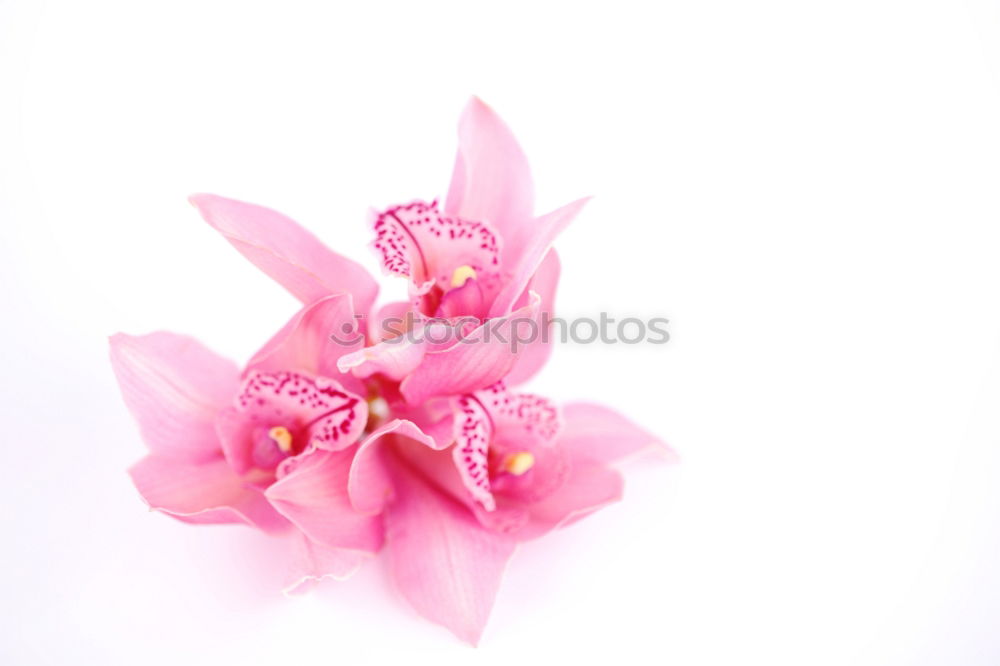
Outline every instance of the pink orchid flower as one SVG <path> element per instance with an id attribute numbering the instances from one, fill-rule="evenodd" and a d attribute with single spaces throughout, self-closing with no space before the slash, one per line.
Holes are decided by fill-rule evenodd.
<path id="1" fill-rule="evenodd" d="M 245 523 L 289 539 L 293 549 L 290 589 L 326 576 L 343 579 L 357 569 L 366 554 L 376 553 L 384 539 L 380 519 L 356 513 L 345 499 L 338 504 L 331 492 L 324 493 L 326 520 L 338 523 L 338 529 L 306 533 L 293 527 L 300 508 L 282 496 L 282 482 L 293 469 L 321 464 L 339 466 L 343 473 L 342 485 L 346 490 L 347 472 L 369 414 L 361 383 L 336 371 L 336 361 L 347 348 L 329 343 L 327 332 L 354 322 L 350 295 L 327 296 L 302 309 L 254 356 L 241 374 L 235 365 L 189 338 L 164 332 L 135 337 L 121 334 L 111 337 L 111 361 L 127 406 L 137 420 L 150 453 L 130 470 L 133 482 L 150 507 L 188 523 Z"/>
<path id="2" fill-rule="evenodd" d="M 505 321 L 497 328 L 501 340 L 510 340 L 520 323 L 531 324 L 530 330 L 539 331 L 543 314 L 551 315 L 559 272 L 558 258 L 550 245 L 586 203 L 585 198 L 536 218 L 533 213 L 533 187 L 527 160 L 512 133 L 498 116 L 477 98 L 470 100 L 459 125 L 459 150 L 443 212 L 437 204 L 418 201 L 395 206 L 373 216 L 374 248 L 387 274 L 409 278 L 412 307 L 421 315 L 445 319 L 464 318 L 480 323 L 497 317 Z M 370 349 L 343 358 L 340 367 L 364 378 L 377 371 L 403 381 L 401 389 L 405 398 L 415 405 L 432 396 L 462 393 L 485 387 L 505 377 L 512 385 L 527 380 L 544 364 L 552 348 L 540 335 L 518 352 L 500 343 L 471 345 L 476 351 L 457 345 L 436 352 L 426 348 L 419 330 L 414 341 L 387 340 Z M 434 378 L 451 375 L 466 379 L 463 385 L 444 384 Z M 386 312 L 398 316 L 407 306 L 393 303 Z M 473 339 L 485 337 L 482 327 L 466 333 Z M 475 365 L 481 376 L 473 380 L 467 370 Z"/>
<path id="3" fill-rule="evenodd" d="M 285 536 L 295 547 L 291 585 L 297 590 L 322 577 L 343 578 L 354 571 L 364 557 L 386 547 L 395 584 L 420 614 L 476 644 L 487 621 L 504 569 L 517 544 L 572 522 L 620 498 L 623 479 L 610 465 L 649 446 L 670 454 L 660 441 L 615 412 L 593 404 L 570 404 L 560 410 L 545 398 L 508 389 L 531 377 L 547 360 L 551 345 L 540 338 L 518 349 L 509 343 L 516 323 L 552 312 L 560 265 L 551 243 L 583 206 L 583 199 L 538 218 L 533 213 L 533 189 L 526 159 L 510 131 L 490 108 L 473 98 L 461 118 L 457 160 L 445 204 L 413 202 L 374 214 L 374 246 L 386 272 L 408 279 L 411 300 L 374 309 L 378 286 L 358 264 L 333 252 L 291 220 L 269 209 L 212 195 L 195 195 L 190 201 L 245 256 L 306 304 L 241 370 L 191 339 L 167 333 L 111 338 L 112 361 L 127 405 L 136 417 L 150 453 L 130 471 L 137 488 L 152 508 L 193 523 L 239 522 Z M 412 311 L 431 319 L 386 334 L 382 323 Z M 461 340 L 440 342 L 437 334 L 458 319 Z M 368 317 L 367 336 L 350 337 L 357 314 Z M 486 326 L 501 335 L 490 340 Z"/>
<path id="4" fill-rule="evenodd" d="M 193 195 L 191 201 L 209 224 L 221 232 L 240 252 L 305 303 L 333 293 L 353 293 L 358 314 L 369 317 L 368 335 L 378 344 L 384 319 L 403 315 L 414 305 L 418 314 L 448 318 L 468 317 L 478 324 L 462 331 L 462 337 L 478 343 L 472 344 L 427 345 L 421 329 L 412 341 L 389 341 L 345 357 L 340 365 L 362 379 L 377 373 L 402 382 L 401 392 L 415 406 L 434 396 L 455 395 L 481 389 L 505 378 L 511 385 L 526 381 L 543 366 L 551 351 L 551 343 L 539 335 L 532 342 L 516 347 L 509 343 L 518 321 L 539 323 L 543 313 L 552 313 L 560 265 L 551 243 L 586 203 L 584 198 L 540 217 L 533 216 L 533 186 L 527 160 L 512 133 L 495 112 L 475 97 L 463 112 L 459 127 L 459 149 L 444 208 L 419 202 L 393 207 L 375 216 L 373 244 L 387 273 L 410 279 L 412 302 L 392 303 L 372 311 L 378 286 L 359 265 L 327 249 L 314 236 L 289 219 L 267 208 L 207 194 Z M 492 320 L 497 335 L 487 335 L 485 321 Z"/>
<path id="5" fill-rule="evenodd" d="M 622 497 L 622 477 L 609 465 L 649 447 L 672 456 L 664 444 L 614 411 L 591 404 L 571 404 L 561 411 L 540 396 L 511 392 L 501 383 L 487 389 L 448 400 L 432 401 L 415 413 L 403 402 L 395 413 L 366 438 L 357 450 L 348 475 L 347 493 L 352 506 L 362 514 L 383 516 L 391 571 L 399 590 L 423 616 L 450 629 L 461 638 L 476 645 L 488 618 L 505 567 L 517 544 L 575 521 Z M 318 487 L 335 486 L 342 478 L 342 471 L 333 466 L 297 467 L 283 482 L 300 504 Z M 324 518 L 319 509 L 300 517 L 299 527 L 308 533 Z"/>

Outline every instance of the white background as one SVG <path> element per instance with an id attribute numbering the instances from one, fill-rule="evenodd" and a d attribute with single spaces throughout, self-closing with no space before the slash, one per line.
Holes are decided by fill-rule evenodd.
<path id="1" fill-rule="evenodd" d="M 0 662 L 14 664 L 436 663 L 569 663 L 632 657 L 674 664 L 997 664 L 1000 603 L 1000 308 L 1000 189 L 1000 9 L 991 1 L 874 0 L 471 5 L 196 2 L 13 2 L 0 0 L 0 275 L 2 279 Z M 669 440 L 684 458 L 676 469 L 648 461 L 629 466 L 626 501 L 516 554 L 478 650 L 416 616 L 392 590 L 381 563 L 303 599 L 280 597 L 280 576 L 254 555 L 272 544 L 245 528 L 193 528 L 147 512 L 123 471 L 144 452 L 105 361 L 107 334 L 167 329 L 190 333 L 241 362 L 296 309 L 295 301 L 230 249 L 184 201 L 189 192 L 208 191 L 261 203 L 292 215 L 336 249 L 377 267 L 365 247 L 367 207 L 444 194 L 450 172 L 458 113 L 473 92 L 494 106 L 517 132 L 532 162 L 541 212 L 588 193 L 597 197 L 557 244 L 564 262 L 561 315 L 668 316 L 673 340 L 666 347 L 561 347 L 531 389 L 559 398 L 606 401 Z M 389 283 L 384 297 L 402 296 L 403 284 Z"/>

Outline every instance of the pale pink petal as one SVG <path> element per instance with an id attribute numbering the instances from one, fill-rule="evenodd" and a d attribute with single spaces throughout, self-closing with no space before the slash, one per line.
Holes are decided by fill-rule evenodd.
<path id="1" fill-rule="evenodd" d="M 562 407 L 564 426 L 559 440 L 572 452 L 574 457 L 585 457 L 597 462 L 611 463 L 646 450 L 654 451 L 669 459 L 676 459 L 676 454 L 656 436 L 639 427 L 617 412 L 601 405 L 586 403 L 570 403 Z"/>
<path id="2" fill-rule="evenodd" d="M 422 339 L 410 339 L 411 334 L 389 339 L 369 347 L 364 348 L 342 356 L 337 363 L 341 372 L 351 372 L 354 377 L 363 379 L 378 373 L 393 381 L 400 381 L 418 367 L 428 350 Z"/>
<path id="3" fill-rule="evenodd" d="M 215 424 L 217 436 L 224 455 L 233 471 L 239 475 L 246 475 L 257 466 L 259 462 L 255 460 L 254 431 L 263 426 L 234 407 L 227 407 L 218 413 Z M 279 462 L 279 457 L 275 451 L 274 461 L 268 467 L 275 467 Z M 270 478 L 261 481 L 269 482 Z"/>
<path id="4" fill-rule="evenodd" d="M 526 505 L 530 513 L 530 519 L 527 525 L 516 534 L 519 541 L 536 538 L 556 528 L 567 525 L 605 506 L 621 499 L 624 485 L 621 474 L 599 463 L 582 458 L 575 458 L 571 463 L 568 476 L 557 492 L 550 494 L 543 500 Z"/>
<path id="5" fill-rule="evenodd" d="M 459 147 L 450 187 L 445 204 L 445 212 L 467 219 L 487 221 L 498 231 L 504 240 L 515 235 L 520 227 L 530 222 L 534 203 L 533 185 L 528 161 L 510 130 L 494 111 L 479 99 L 473 97 L 465 108 L 459 123 Z"/>
<path id="6" fill-rule="evenodd" d="M 213 424 L 216 413 L 231 401 L 239 386 L 239 371 L 235 364 L 218 356 L 190 337 L 160 332 L 142 336 L 115 335 L 110 338 L 111 362 L 126 405 L 138 422 L 143 438 L 151 452 L 180 459 L 195 460 L 212 458 L 219 455 L 220 447 Z"/>
<path id="7" fill-rule="evenodd" d="M 532 277 L 536 272 L 558 234 L 562 232 L 585 205 L 588 199 L 584 198 L 569 204 L 536 219 L 531 224 L 520 229 L 517 235 L 509 239 L 505 237 L 505 249 L 503 255 L 504 272 L 509 276 L 490 308 L 490 316 L 500 316 L 511 310 L 519 301 Z"/>
<path id="8" fill-rule="evenodd" d="M 248 259 L 304 303 L 310 303 L 330 294 L 345 293 L 353 295 L 356 312 L 367 314 L 375 301 L 378 285 L 361 265 L 328 249 L 313 235 L 288 217 L 267 208 L 209 194 L 195 194 L 189 199 L 208 223 L 221 233 L 238 250 Z"/>
<path id="9" fill-rule="evenodd" d="M 353 550 L 330 548 L 315 542 L 296 530 L 289 535 L 291 549 L 284 593 L 291 595 L 308 592 L 324 579 L 345 580 L 354 574 L 368 558 L 364 553 Z"/>
<path id="10" fill-rule="evenodd" d="M 198 462 L 185 461 L 151 454 L 141 460 L 129 470 L 132 480 L 150 508 L 169 514 L 185 522 L 196 523 L 247 523 L 269 531 L 275 531 L 287 528 L 289 524 L 271 506 L 261 493 L 249 485 L 231 469 L 221 454 L 217 459 Z"/>
<path id="11" fill-rule="evenodd" d="M 347 490 L 349 470 L 356 448 L 338 452 L 319 451 L 305 455 L 291 471 L 268 488 L 265 494 L 278 511 L 290 520 L 311 539 L 325 546 L 377 553 L 382 543 L 382 529 L 380 517 L 360 514 L 352 507 Z"/>
<path id="12" fill-rule="evenodd" d="M 486 297 L 480 280 L 471 278 L 459 287 L 446 291 L 442 297 L 435 313 L 435 317 L 446 319 L 471 316 L 480 319 L 485 319 L 488 311 Z"/>
<path id="13" fill-rule="evenodd" d="M 348 482 L 348 491 L 351 503 L 355 510 L 367 514 L 373 514 L 381 512 L 385 504 L 392 496 L 392 484 L 386 468 L 385 455 L 385 438 L 392 436 L 406 438 L 434 450 L 439 450 L 450 443 L 442 444 L 426 434 L 415 424 L 406 420 L 395 419 L 378 428 L 361 443 L 351 465 Z"/>
<path id="14" fill-rule="evenodd" d="M 399 301 L 385 304 L 378 308 L 374 315 L 368 322 L 368 327 L 367 331 L 368 337 L 374 344 L 404 333 L 415 321 L 415 317 L 406 317 L 413 305 L 408 301 Z"/>
<path id="15" fill-rule="evenodd" d="M 425 434 L 429 436 L 437 442 L 437 449 L 446 448 L 454 442 L 452 425 L 454 414 L 451 398 L 440 397 L 430 399 L 419 405 L 410 405 L 401 400 L 394 401 L 391 407 L 393 414 L 398 418 L 411 421 Z"/>
<path id="16" fill-rule="evenodd" d="M 444 350 L 426 354 L 419 366 L 400 384 L 400 390 L 407 401 L 412 404 L 418 404 L 432 397 L 470 393 L 490 385 L 502 379 L 514 366 L 523 351 L 523 346 L 515 342 L 514 335 L 523 323 L 534 322 L 537 327 L 540 299 L 533 294 L 530 303 L 504 317 L 489 321 L 469 334 L 463 340 Z"/>
<path id="17" fill-rule="evenodd" d="M 339 294 L 326 297 L 304 307 L 253 356 L 246 369 L 265 372 L 294 371 L 336 379 L 355 392 L 364 390 L 361 384 L 349 376 L 344 376 L 336 365 L 341 356 L 364 347 L 364 334 L 358 330 L 358 323 L 354 316 L 352 297 L 348 294 Z"/>
<path id="18" fill-rule="evenodd" d="M 519 360 L 504 379 L 507 386 L 514 386 L 528 382 L 545 364 L 551 355 L 558 331 L 550 324 L 555 316 L 555 299 L 560 273 L 560 263 L 555 249 L 550 249 L 528 285 L 528 291 L 537 293 L 540 298 L 540 316 L 538 329 L 532 332 L 535 338 L 525 344 Z"/>
<path id="19" fill-rule="evenodd" d="M 488 510 L 472 495 L 459 474 L 451 450 L 436 451 L 424 446 L 396 446 L 394 450 L 395 455 L 435 488 L 465 506 L 486 529 L 500 533 L 511 534 L 522 528 L 529 519 L 528 513 L 523 507 L 521 502 L 511 500 L 501 495 L 495 497 L 496 507 L 492 510 Z"/>
<path id="20" fill-rule="evenodd" d="M 511 537 L 484 529 L 464 506 L 446 497 L 406 471 L 400 471 L 394 478 L 397 496 L 386 512 L 386 534 L 392 574 L 400 591 L 421 615 L 448 628 L 460 638 L 472 644 L 477 644 L 491 611 L 507 562 L 514 551 L 515 543 Z"/>

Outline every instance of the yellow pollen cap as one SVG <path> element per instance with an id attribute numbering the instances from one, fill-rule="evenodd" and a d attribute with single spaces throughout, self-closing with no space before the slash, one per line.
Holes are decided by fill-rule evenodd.
<path id="1" fill-rule="evenodd" d="M 451 280 L 451 287 L 455 288 L 463 286 L 468 279 L 475 279 L 477 275 L 474 269 L 468 265 L 462 265 L 454 270 Z"/>
<path id="2" fill-rule="evenodd" d="M 504 469 L 508 472 L 516 476 L 520 476 L 530 470 L 533 466 L 535 462 L 535 457 L 529 452 L 519 452 L 509 456 L 504 463 Z"/>
<path id="3" fill-rule="evenodd" d="M 277 445 L 282 452 L 289 453 L 292 451 L 292 436 L 288 429 L 283 426 L 275 426 L 268 431 L 268 435 Z"/>

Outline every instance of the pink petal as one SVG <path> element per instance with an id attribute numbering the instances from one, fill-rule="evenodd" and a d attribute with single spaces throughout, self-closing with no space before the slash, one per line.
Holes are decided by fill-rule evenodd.
<path id="1" fill-rule="evenodd" d="M 328 249 L 312 234 L 284 215 L 260 206 L 208 194 L 195 194 L 189 199 L 208 223 L 217 230 L 248 259 L 304 303 L 310 303 L 330 294 L 343 293 L 352 294 L 357 313 L 368 314 L 377 294 L 377 284 L 362 266 Z"/>
<path id="2" fill-rule="evenodd" d="M 248 485 L 228 465 L 222 457 L 195 463 L 151 454 L 141 460 L 129 470 L 132 480 L 151 509 L 158 510 L 190 523 L 247 523 L 269 531 L 277 531 L 288 527 L 288 523 L 273 509 L 261 493 Z"/>
<path id="3" fill-rule="evenodd" d="M 508 386 L 515 386 L 524 383 L 534 376 L 545 364 L 551 355 L 556 333 L 553 327 L 546 331 L 541 328 L 555 318 L 555 298 L 560 272 L 560 263 L 555 250 L 551 248 L 529 283 L 528 290 L 537 293 L 541 299 L 539 331 L 535 339 L 525 344 L 521 357 L 504 380 Z"/>
<path id="4" fill-rule="evenodd" d="M 413 306 L 408 300 L 383 304 L 368 322 L 367 336 L 373 343 L 377 343 L 405 332 L 413 322 L 413 318 L 408 322 L 407 315 Z"/>
<path id="5" fill-rule="evenodd" d="M 451 184 L 445 204 L 446 213 L 468 219 L 489 222 L 505 241 L 514 236 L 522 225 L 528 224 L 532 217 L 534 191 L 527 159 L 510 130 L 493 110 L 475 96 L 465 108 L 459 123 L 459 146 Z"/>
<path id="6" fill-rule="evenodd" d="M 385 437 L 393 436 L 407 438 L 436 451 L 451 444 L 449 442 L 443 445 L 425 433 L 415 424 L 406 420 L 395 419 L 377 429 L 360 444 L 351 466 L 348 482 L 348 491 L 351 503 L 356 511 L 367 514 L 373 514 L 381 512 L 386 502 L 391 498 L 393 489 L 384 458 Z"/>
<path id="7" fill-rule="evenodd" d="M 484 528 L 500 533 L 511 534 L 522 528 L 529 518 L 528 512 L 522 507 L 520 501 L 510 501 L 502 495 L 494 497 L 497 503 L 495 508 L 489 511 L 478 501 L 471 494 L 460 476 L 450 450 L 435 451 L 427 447 L 417 446 L 401 447 L 397 446 L 393 450 L 395 456 L 413 470 L 433 487 L 466 507 Z"/>
<path id="8" fill-rule="evenodd" d="M 440 319 L 420 320 L 405 334 L 387 339 L 371 346 L 346 354 L 338 360 L 338 367 L 341 372 L 351 372 L 354 377 L 363 379 L 378 374 L 393 381 L 400 381 L 414 371 L 423 360 L 426 354 L 450 349 L 467 336 L 471 329 L 475 329 L 475 322 L 470 317 L 453 323 Z"/>
<path id="9" fill-rule="evenodd" d="M 355 511 L 350 502 L 347 490 L 348 476 L 355 449 L 336 452 L 319 451 L 303 456 L 290 472 L 267 489 L 265 494 L 278 511 L 290 520 L 311 539 L 325 546 L 377 553 L 382 543 L 382 526 L 379 516 L 367 516 Z"/>
<path id="10" fill-rule="evenodd" d="M 504 270 L 510 276 L 495 299 L 490 309 L 490 316 L 499 316 L 506 313 L 516 304 L 558 235 L 565 229 L 589 199 L 585 198 L 571 203 L 534 220 L 531 225 L 521 228 L 515 237 L 509 238 L 505 237 L 505 247 L 503 257 Z"/>
<path id="11" fill-rule="evenodd" d="M 338 360 L 338 367 L 341 372 L 351 372 L 355 378 L 365 379 L 377 373 L 393 381 L 400 381 L 418 367 L 427 352 L 427 347 L 421 339 L 411 340 L 409 336 L 413 334 L 389 339 L 369 347 L 364 348 L 345 355 Z"/>
<path id="12" fill-rule="evenodd" d="M 507 562 L 514 550 L 515 542 L 511 537 L 488 531 L 481 527 L 465 507 L 434 490 L 407 471 L 401 470 L 394 477 L 397 495 L 386 514 L 386 534 L 392 574 L 400 591 L 421 615 L 434 622 L 445 626 L 463 640 L 476 645 L 488 619 Z"/>
<path id="13" fill-rule="evenodd" d="M 622 496 L 624 481 L 619 473 L 599 463 L 581 458 L 573 458 L 568 476 L 557 492 L 551 494 L 543 500 L 527 505 L 530 515 L 530 522 L 516 534 L 518 540 L 526 540 L 536 538 L 554 529 L 570 524 L 609 504 L 619 501 Z"/>
<path id="14" fill-rule="evenodd" d="M 485 319 L 487 314 L 486 299 L 480 280 L 470 278 L 460 287 L 449 289 L 441 299 L 434 317 L 447 319 L 471 316 L 480 319 Z"/>
<path id="15" fill-rule="evenodd" d="M 238 388 L 238 370 L 235 364 L 218 356 L 191 338 L 164 332 L 141 336 L 115 335 L 110 338 L 110 352 L 111 360 L 125 403 L 138 422 L 143 438 L 152 453 L 193 461 L 217 457 L 221 449 L 213 425 L 216 413 L 231 401 Z"/>
<path id="16" fill-rule="evenodd" d="M 344 376 L 336 365 L 341 356 L 364 347 L 364 334 L 358 331 L 358 323 L 354 317 L 352 298 L 348 293 L 325 297 L 304 307 L 253 356 L 246 369 L 271 373 L 281 371 L 297 371 L 316 376 L 322 376 L 339 380 L 350 390 L 364 392 L 363 386 L 348 375 Z"/>
<path id="17" fill-rule="evenodd" d="M 291 551 L 285 591 L 286 594 L 301 594 L 309 591 L 324 579 L 345 580 L 354 574 L 368 557 L 364 553 L 352 550 L 329 548 L 313 541 L 300 532 L 294 531 L 289 536 Z"/>
<path id="18" fill-rule="evenodd" d="M 215 424 L 217 436 L 224 455 L 233 471 L 239 475 L 246 475 L 254 469 L 255 465 L 253 438 L 254 431 L 262 425 L 234 407 L 227 407 L 218 413 Z M 262 477 L 257 484 L 269 485 L 273 478 L 269 477 Z"/>
<path id="19" fill-rule="evenodd" d="M 657 451 L 669 459 L 676 459 L 676 454 L 657 437 L 642 429 L 617 412 L 601 405 L 586 403 L 571 403 L 562 407 L 564 426 L 559 440 L 577 457 L 585 457 L 597 462 L 611 463 L 648 449 Z"/>
<path id="20" fill-rule="evenodd" d="M 513 338 L 521 323 L 532 321 L 538 326 L 540 299 L 532 294 L 531 302 L 524 307 L 496 320 L 491 320 L 470 333 L 466 338 L 444 350 L 426 354 L 419 366 L 401 383 L 400 390 L 409 404 L 418 404 L 432 397 L 470 393 L 495 383 L 504 377 L 514 366 L 523 351 L 523 346 L 516 345 Z"/>

